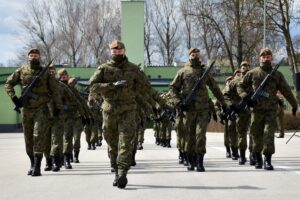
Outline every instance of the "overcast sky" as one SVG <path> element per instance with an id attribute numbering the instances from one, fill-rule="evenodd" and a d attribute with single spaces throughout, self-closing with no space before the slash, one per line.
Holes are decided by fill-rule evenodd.
<path id="1" fill-rule="evenodd" d="M 21 49 L 23 45 L 18 35 L 20 31 L 20 26 L 18 22 L 18 18 L 19 18 L 21 13 L 24 9 L 27 0 L 0 0 L 0 64 L 8 65 L 9 60 L 16 59 L 16 52 Z M 300 28 L 293 26 L 293 34 L 300 34 Z M 300 6 L 300 0 L 295 0 L 295 4 L 296 4 L 298 9 Z"/>

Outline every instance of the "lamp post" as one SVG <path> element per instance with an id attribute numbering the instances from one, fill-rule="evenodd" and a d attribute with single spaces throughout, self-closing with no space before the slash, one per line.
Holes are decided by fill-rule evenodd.
<path id="1" fill-rule="evenodd" d="M 263 32 L 264 36 L 263 34 L 263 46 L 265 49 L 266 45 L 266 0 L 264 0 L 264 26 L 263 30 L 264 28 Z"/>

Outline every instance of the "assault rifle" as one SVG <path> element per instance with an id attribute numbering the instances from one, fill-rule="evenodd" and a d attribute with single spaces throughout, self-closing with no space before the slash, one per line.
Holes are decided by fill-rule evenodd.
<path id="1" fill-rule="evenodd" d="M 299 137 L 300 137 L 300 136 L 296 134 L 298 131 L 300 127 L 300 125 L 288 140 L 287 140 L 286 144 L 288 144 L 288 143 L 294 136 Z"/>
<path id="2" fill-rule="evenodd" d="M 186 97 L 180 104 L 179 108 L 181 114 L 184 111 L 188 110 L 191 105 L 191 104 L 194 99 L 196 92 L 198 89 L 200 85 L 204 78 L 205 78 L 212 68 L 214 65 L 215 61 L 215 59 L 205 71 L 202 75 L 201 73 L 200 76 L 194 85 L 192 89 Z"/>
<path id="3" fill-rule="evenodd" d="M 226 118 L 229 119 L 234 119 L 235 115 L 236 114 L 241 113 L 239 112 L 244 111 L 250 107 L 254 106 L 253 105 L 249 105 L 249 101 L 251 101 L 253 103 L 257 102 L 258 98 L 260 97 L 264 97 L 268 98 L 269 96 L 270 95 L 266 92 L 264 90 L 269 81 L 272 79 L 275 73 L 276 72 L 283 61 L 284 59 L 282 58 L 275 66 L 272 70 L 264 79 L 259 86 L 255 91 L 253 94 L 249 94 L 236 105 L 231 106 L 224 115 L 226 115 Z"/>
<path id="4" fill-rule="evenodd" d="M 25 104 L 29 101 L 30 98 L 34 98 L 34 99 L 38 98 L 38 95 L 33 93 L 32 90 L 39 78 L 47 71 L 53 60 L 51 60 L 46 67 L 43 67 L 36 76 L 35 75 L 31 82 L 24 90 L 22 93 L 21 97 L 19 99 L 21 103 L 21 105 L 15 105 L 17 106 L 13 109 L 19 113 L 21 112 L 20 109 Z"/>

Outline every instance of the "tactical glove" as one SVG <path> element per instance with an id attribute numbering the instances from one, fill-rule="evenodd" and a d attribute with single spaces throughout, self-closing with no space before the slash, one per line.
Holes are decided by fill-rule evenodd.
<path id="1" fill-rule="evenodd" d="M 296 116 L 297 108 L 298 107 L 294 107 L 293 109 L 292 107 L 292 112 L 293 116 Z"/>
<path id="2" fill-rule="evenodd" d="M 15 95 L 12 99 L 13 102 L 17 108 L 21 108 L 23 105 L 20 99 L 16 96 Z"/>
<path id="3" fill-rule="evenodd" d="M 254 107 L 252 106 L 256 105 L 257 102 L 252 100 L 251 97 L 251 95 L 246 95 L 248 96 L 245 96 L 243 100 L 246 102 L 249 107 Z"/>

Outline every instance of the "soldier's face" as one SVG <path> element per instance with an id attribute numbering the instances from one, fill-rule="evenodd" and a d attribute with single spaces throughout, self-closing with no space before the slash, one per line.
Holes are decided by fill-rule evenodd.
<path id="1" fill-rule="evenodd" d="M 54 76 L 56 75 L 56 69 L 50 69 L 50 74 Z"/>
<path id="2" fill-rule="evenodd" d="M 240 70 L 241 70 L 242 73 L 245 72 L 249 71 L 249 66 L 247 65 L 242 65 Z"/>
<path id="3" fill-rule="evenodd" d="M 241 73 L 237 73 L 236 72 L 235 77 L 240 77 L 241 75 Z"/>
<path id="4" fill-rule="evenodd" d="M 112 56 L 117 55 L 125 55 L 125 49 L 111 49 L 111 54 Z"/>
<path id="5" fill-rule="evenodd" d="M 69 77 L 68 78 L 68 74 L 65 74 L 65 73 L 61 75 L 60 80 L 63 81 L 68 81 Z"/>
<path id="6" fill-rule="evenodd" d="M 194 52 L 190 54 L 190 59 L 195 59 L 200 60 L 201 57 L 200 52 Z"/>
<path id="7" fill-rule="evenodd" d="M 28 59 L 31 60 L 35 59 L 36 60 L 40 60 L 40 54 L 35 53 L 31 53 L 28 55 Z"/>
<path id="8" fill-rule="evenodd" d="M 260 62 L 264 62 L 268 61 L 271 62 L 272 60 L 272 55 L 264 55 L 260 56 Z"/>

